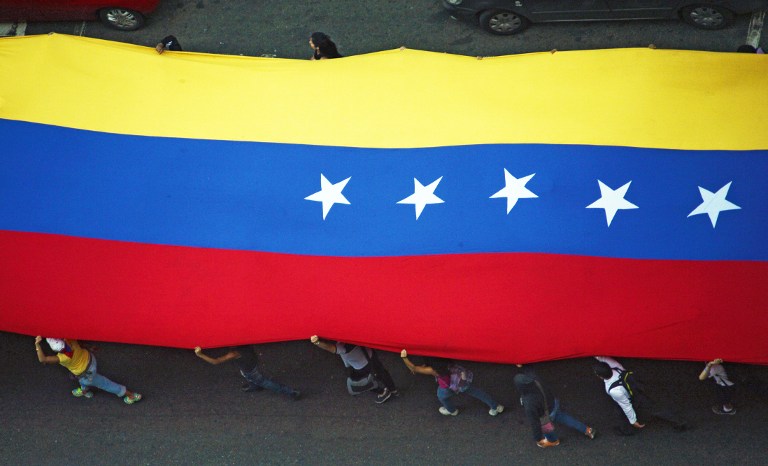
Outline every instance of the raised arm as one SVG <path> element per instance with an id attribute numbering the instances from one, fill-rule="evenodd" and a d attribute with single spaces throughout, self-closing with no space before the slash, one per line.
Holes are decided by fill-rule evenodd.
<path id="1" fill-rule="evenodd" d="M 320 348 L 333 354 L 336 354 L 336 346 L 329 342 L 320 339 L 317 335 L 313 335 L 310 339 L 311 343 L 312 343 Z"/>
<path id="2" fill-rule="evenodd" d="M 54 356 L 48 356 L 44 354 L 40 346 L 42 339 L 41 335 L 35 338 L 35 345 L 37 357 L 40 363 L 45 364 L 57 364 L 59 361 L 58 357 Z"/>
<path id="3" fill-rule="evenodd" d="M 709 376 L 710 371 L 712 366 L 718 364 L 722 364 L 723 360 L 718 358 L 706 363 L 706 365 L 704 369 L 700 374 L 699 376 L 699 380 L 703 381 L 707 379 Z"/>
<path id="4" fill-rule="evenodd" d="M 410 371 L 412 373 L 416 374 L 416 373 L 425 375 L 436 376 L 440 376 L 432 367 L 424 365 L 414 365 L 408 358 L 407 352 L 404 348 L 401 352 L 401 358 L 404 363 Z"/>
<path id="5" fill-rule="evenodd" d="M 203 353 L 201 347 L 197 346 L 194 350 L 195 354 L 200 358 L 209 363 L 213 365 L 218 365 L 222 363 L 237 359 L 241 356 L 239 352 L 235 351 L 230 351 L 224 355 L 216 358 L 209 357 L 209 356 Z"/>

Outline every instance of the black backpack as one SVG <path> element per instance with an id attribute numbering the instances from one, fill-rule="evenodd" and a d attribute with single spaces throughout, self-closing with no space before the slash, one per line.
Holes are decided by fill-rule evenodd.
<path id="1" fill-rule="evenodd" d="M 608 391 L 609 391 L 616 387 L 621 386 L 625 388 L 631 401 L 637 393 L 641 390 L 641 384 L 636 379 L 633 372 L 619 369 L 614 367 L 613 370 L 617 372 L 619 376 L 618 380 L 614 381 L 609 387 Z"/>

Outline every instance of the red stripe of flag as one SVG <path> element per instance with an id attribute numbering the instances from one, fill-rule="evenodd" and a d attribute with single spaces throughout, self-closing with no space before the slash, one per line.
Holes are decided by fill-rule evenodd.
<path id="1" fill-rule="evenodd" d="M 719 357 L 732 361 L 768 364 L 768 349 L 763 340 L 768 331 L 768 296 L 763 289 L 768 280 L 768 262 L 634 260 L 561 255 L 508 253 L 365 258 L 306 256 L 146 244 L 88 239 L 56 235 L 0 231 L 0 330 L 27 334 L 179 347 L 210 346 L 305 339 L 314 334 L 396 351 L 404 347 L 415 353 L 494 362 L 525 362 L 601 354 L 649 358 L 703 360 Z"/>

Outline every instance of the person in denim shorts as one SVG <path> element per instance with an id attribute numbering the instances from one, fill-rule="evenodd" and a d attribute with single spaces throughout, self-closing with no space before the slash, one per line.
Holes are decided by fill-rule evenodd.
<path id="1" fill-rule="evenodd" d="M 123 399 L 126 404 L 132 404 L 142 399 L 142 395 L 129 390 L 123 385 L 116 383 L 97 372 L 97 361 L 92 352 L 84 348 L 75 340 L 46 338 L 48 345 L 57 355 L 49 356 L 44 354 L 40 345 L 42 340 L 42 336 L 37 336 L 35 340 L 36 351 L 39 362 L 46 364 L 60 364 L 69 370 L 77 379 L 80 386 L 71 391 L 75 397 L 84 397 L 89 399 L 93 397 L 93 388 L 97 388 L 113 394 Z"/>

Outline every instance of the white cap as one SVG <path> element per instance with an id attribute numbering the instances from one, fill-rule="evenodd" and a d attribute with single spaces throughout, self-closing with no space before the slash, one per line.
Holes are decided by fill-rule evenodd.
<path id="1" fill-rule="evenodd" d="M 65 341 L 62 339 L 50 338 L 46 338 L 46 341 L 52 350 L 58 353 L 62 351 L 65 347 Z"/>

